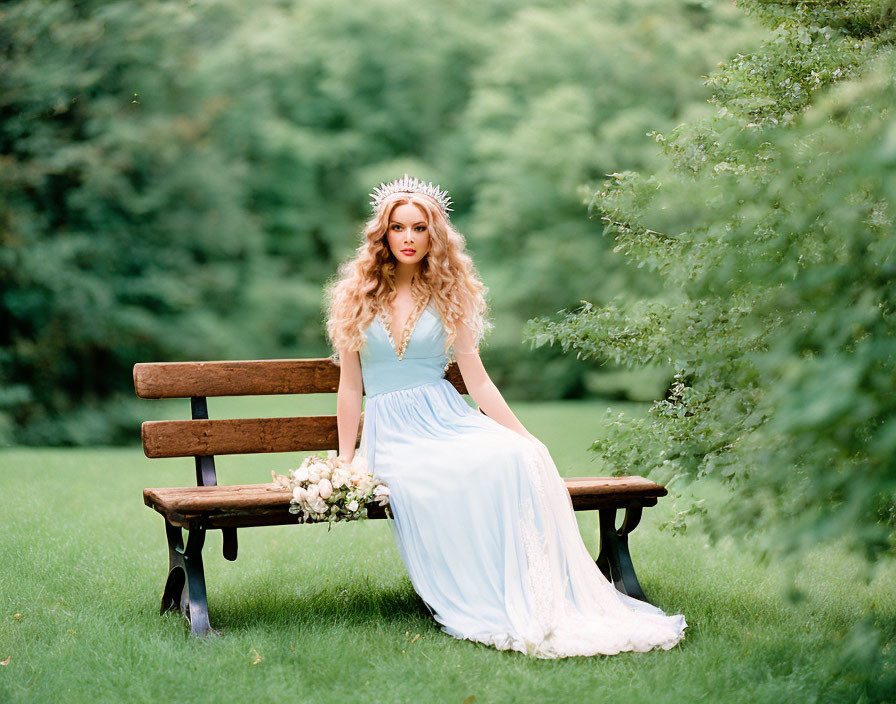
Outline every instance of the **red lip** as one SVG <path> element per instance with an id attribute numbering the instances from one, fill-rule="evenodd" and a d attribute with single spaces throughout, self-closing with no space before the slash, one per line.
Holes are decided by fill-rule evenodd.
<path id="1" fill-rule="evenodd" d="M 399 250 L 403 253 L 409 253 L 411 254 L 416 253 L 416 250 L 408 249 L 402 249 L 404 250 Z"/>

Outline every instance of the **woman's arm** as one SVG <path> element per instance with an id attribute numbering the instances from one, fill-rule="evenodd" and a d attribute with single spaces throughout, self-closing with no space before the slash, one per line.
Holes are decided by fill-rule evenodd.
<path id="1" fill-rule="evenodd" d="M 522 424 L 510 409 L 500 392 L 488 375 L 481 360 L 478 350 L 474 345 L 472 333 L 462 321 L 456 321 L 457 335 L 454 344 L 456 361 L 468 392 L 482 411 L 495 421 L 531 440 L 538 441 Z"/>
<path id="2" fill-rule="evenodd" d="M 338 457 L 348 462 L 353 459 L 356 447 L 356 442 L 362 408 L 362 398 L 363 386 L 359 352 L 339 349 L 340 375 L 337 393 L 337 423 L 339 444 Z"/>

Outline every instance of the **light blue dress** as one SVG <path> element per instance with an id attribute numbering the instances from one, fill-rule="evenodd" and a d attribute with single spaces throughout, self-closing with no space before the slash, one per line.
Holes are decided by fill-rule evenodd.
<path id="1" fill-rule="evenodd" d="M 686 626 L 684 615 L 666 615 L 661 609 L 618 592 L 602 574 L 581 539 L 568 491 L 544 443 L 534 443 L 471 407 L 444 376 L 449 358 L 444 352 L 445 330 L 432 300 L 413 325 L 403 359 L 399 359 L 387 324 L 378 315 L 366 330 L 366 340 L 359 353 L 366 398 L 360 448 L 374 476 L 389 485 L 393 519 L 387 519 L 413 586 L 446 634 L 543 658 L 669 649 L 683 639 Z"/>

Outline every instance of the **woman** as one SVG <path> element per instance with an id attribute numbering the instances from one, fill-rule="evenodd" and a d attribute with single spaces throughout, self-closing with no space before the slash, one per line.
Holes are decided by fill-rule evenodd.
<path id="1" fill-rule="evenodd" d="M 446 191 L 405 176 L 372 192 L 373 213 L 355 257 L 343 264 L 327 292 L 329 312 L 327 330 L 341 368 L 337 399 L 339 458 L 351 462 L 362 406 L 362 392 L 367 394 L 360 449 L 375 477 L 388 485 L 393 519 L 388 519 L 412 584 L 444 632 L 456 637 L 545 658 L 668 649 L 682 640 L 687 625 L 683 615 L 668 616 L 658 608 L 618 592 L 595 565 L 580 536 L 569 494 L 546 447 L 519 422 L 486 372 L 477 345 L 491 325 L 486 319 L 485 289 L 464 249 L 465 239 L 449 223 L 450 200 Z M 471 397 L 486 414 L 473 409 L 442 375 L 454 358 Z"/>

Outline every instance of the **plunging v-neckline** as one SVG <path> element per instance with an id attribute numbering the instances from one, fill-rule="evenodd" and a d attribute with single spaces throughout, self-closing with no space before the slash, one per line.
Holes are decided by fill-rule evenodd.
<path id="1" fill-rule="evenodd" d="M 408 319 L 402 329 L 401 334 L 403 340 L 404 332 L 410 322 L 411 328 L 408 334 L 408 341 L 406 346 L 404 352 L 400 353 L 396 348 L 394 338 L 392 332 L 392 317 L 390 312 L 388 317 L 384 316 L 381 311 L 377 317 L 387 336 L 390 347 L 398 360 L 401 361 L 412 339 L 418 323 L 423 314 L 430 304 L 431 300 L 431 296 L 427 300 L 426 304 L 422 307 L 414 320 Z M 414 311 L 412 309 L 411 317 Z"/>

